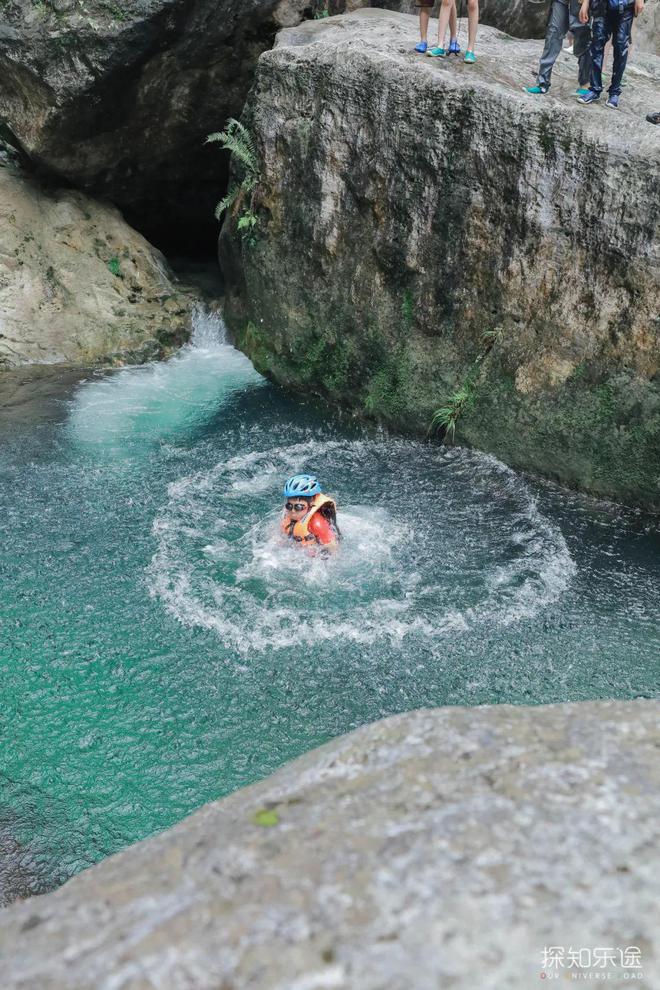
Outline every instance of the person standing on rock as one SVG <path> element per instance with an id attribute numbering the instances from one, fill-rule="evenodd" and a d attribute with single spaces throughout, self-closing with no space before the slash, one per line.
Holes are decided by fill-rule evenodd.
<path id="1" fill-rule="evenodd" d="M 427 53 L 428 47 L 427 36 L 431 10 L 436 0 L 416 0 L 416 4 L 419 9 L 420 39 L 414 50 L 419 54 L 423 54 Z M 461 50 L 457 40 L 458 28 L 456 6 L 454 1 L 451 9 L 449 21 L 450 35 L 450 43 L 446 53 L 458 55 Z"/>
<path id="2" fill-rule="evenodd" d="M 536 85 L 524 88 L 530 95 L 544 95 L 550 90 L 553 66 L 562 49 L 563 40 L 570 31 L 573 36 L 573 53 L 578 60 L 578 88 L 575 95 L 582 96 L 588 92 L 591 72 L 591 56 L 590 51 L 591 33 L 589 23 L 580 22 L 581 0 L 553 0 L 547 27 L 544 48 L 540 59 Z"/>
<path id="3" fill-rule="evenodd" d="M 439 15 L 438 42 L 437 46 L 428 50 L 426 54 L 431 57 L 442 57 L 459 52 L 461 48 L 452 49 L 451 44 L 449 50 L 443 47 L 448 24 L 452 15 L 456 18 L 456 7 L 455 0 L 442 0 Z M 467 0 L 468 20 L 468 46 L 463 61 L 471 65 L 477 61 L 475 53 L 477 30 L 479 18 L 479 7 L 478 0 Z"/>
<path id="4" fill-rule="evenodd" d="M 631 39 L 633 20 L 643 12 L 645 0 L 583 0 L 580 15 L 580 22 L 586 25 L 591 15 L 593 18 L 591 51 L 592 67 L 589 91 L 580 97 L 578 103 L 589 104 L 598 101 L 603 90 L 602 71 L 605 46 L 612 37 L 613 57 L 613 68 L 606 107 L 618 110 L 623 77 L 626 66 Z"/>

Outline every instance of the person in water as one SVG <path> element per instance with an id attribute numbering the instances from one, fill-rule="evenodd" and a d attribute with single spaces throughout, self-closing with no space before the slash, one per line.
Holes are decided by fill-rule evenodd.
<path id="1" fill-rule="evenodd" d="M 285 502 L 281 522 L 281 531 L 285 536 L 301 546 L 311 548 L 320 546 L 327 549 L 333 549 L 337 547 L 340 537 L 336 516 L 336 506 L 334 501 L 322 492 L 320 484 L 314 475 L 300 474 L 289 478 L 284 487 Z"/>

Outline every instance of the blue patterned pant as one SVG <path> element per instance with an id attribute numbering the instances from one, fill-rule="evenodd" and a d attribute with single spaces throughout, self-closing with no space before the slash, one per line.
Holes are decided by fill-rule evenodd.
<path id="1" fill-rule="evenodd" d="M 621 84 L 627 61 L 634 15 L 634 3 L 627 6 L 621 5 L 616 9 L 608 8 L 603 16 L 597 16 L 593 18 L 591 50 L 592 63 L 590 89 L 594 92 L 600 94 L 603 88 L 602 77 L 602 69 L 605 45 L 611 36 L 613 47 L 613 70 L 609 92 L 611 96 L 621 94 Z"/>

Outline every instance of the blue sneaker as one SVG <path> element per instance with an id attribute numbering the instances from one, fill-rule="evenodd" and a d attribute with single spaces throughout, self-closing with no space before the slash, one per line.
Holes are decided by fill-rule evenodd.
<path id="1" fill-rule="evenodd" d="M 578 98 L 578 102 L 582 104 L 590 104 L 598 101 L 600 97 L 600 94 L 593 91 L 594 90 L 589 90 L 585 95 Z"/>
<path id="2" fill-rule="evenodd" d="M 436 47 L 429 49 L 426 54 L 430 57 L 444 57 L 448 54 L 446 50 L 442 47 L 436 46 Z"/>
<path id="3" fill-rule="evenodd" d="M 476 56 L 474 52 L 467 50 L 464 57 L 464 62 L 468 64 L 472 64 L 476 63 Z"/>
<path id="4" fill-rule="evenodd" d="M 540 85 L 533 85 L 535 86 L 523 87 L 523 90 L 527 93 L 533 95 L 546 95 L 548 92 L 548 88 Z"/>
<path id="5" fill-rule="evenodd" d="M 425 54 L 427 51 L 428 45 L 426 41 L 421 41 L 415 46 L 414 51 L 421 54 Z"/>
<path id="6" fill-rule="evenodd" d="M 589 92 L 589 88 L 578 88 L 575 92 L 575 96 L 578 97 L 586 96 Z"/>
<path id="7" fill-rule="evenodd" d="M 461 53 L 461 49 L 457 39 L 452 39 L 449 46 L 448 50 L 448 54 L 452 55 L 458 55 Z"/>
<path id="8" fill-rule="evenodd" d="M 606 106 L 613 109 L 619 109 L 619 95 L 610 95 L 606 103 Z"/>

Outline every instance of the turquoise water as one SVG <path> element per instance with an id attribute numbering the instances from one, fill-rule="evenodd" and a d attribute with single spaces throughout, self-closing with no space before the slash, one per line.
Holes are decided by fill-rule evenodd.
<path id="1" fill-rule="evenodd" d="M 194 344 L 168 362 L 62 384 L 57 371 L 15 394 L 0 423 L 1 727 L 0 799 L 0 900 L 50 887 L 114 850 L 170 825 L 205 802 L 272 772 L 285 761 L 338 734 L 396 711 L 443 704 L 536 703 L 603 697 L 656 696 L 660 688 L 660 540 L 655 522 L 640 513 L 593 501 L 523 478 L 484 455 L 370 433 L 313 405 L 300 403 L 259 377 L 244 357 L 223 342 L 218 320 L 200 316 Z M 338 500 L 344 544 L 334 560 L 312 559 L 278 542 L 277 525 L 280 487 L 287 474 L 315 470 Z"/>

